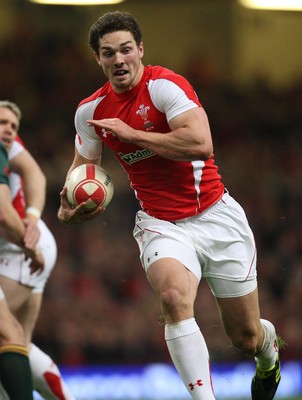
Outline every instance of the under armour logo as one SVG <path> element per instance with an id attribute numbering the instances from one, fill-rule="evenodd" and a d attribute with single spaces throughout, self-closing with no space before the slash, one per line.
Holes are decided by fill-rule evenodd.
<path id="1" fill-rule="evenodd" d="M 116 136 L 114 133 L 109 130 L 107 130 L 104 128 L 101 129 L 102 135 L 103 137 L 107 138 L 108 136 L 109 135 Z"/>
<path id="2" fill-rule="evenodd" d="M 151 256 L 147 258 L 148 262 L 149 263 L 152 258 L 156 256 L 158 256 L 158 252 L 155 252 L 154 255 Z"/>
<path id="3" fill-rule="evenodd" d="M 203 386 L 203 383 L 201 379 L 199 379 L 195 382 L 197 383 L 191 383 L 188 385 L 191 391 L 195 389 L 193 388 L 196 386 Z"/>

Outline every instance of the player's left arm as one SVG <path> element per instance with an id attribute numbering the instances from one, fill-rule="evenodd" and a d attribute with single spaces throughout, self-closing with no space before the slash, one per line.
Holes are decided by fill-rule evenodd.
<path id="1" fill-rule="evenodd" d="M 207 116 L 203 108 L 197 107 L 179 114 L 170 120 L 169 124 L 171 131 L 165 134 L 157 133 L 150 135 L 146 135 L 147 132 L 141 131 L 137 131 L 136 144 L 143 148 L 147 148 L 163 157 L 180 161 L 206 160 L 212 156 L 213 152 L 213 146 L 210 128 Z"/>
<path id="2" fill-rule="evenodd" d="M 174 160 L 183 161 L 206 160 L 212 156 L 213 152 L 213 144 L 207 115 L 202 107 L 195 107 L 176 116 L 169 121 L 171 131 L 166 133 L 148 132 L 134 129 L 117 118 L 98 120 L 87 120 L 88 125 L 98 126 L 112 131 L 121 141 L 135 144 L 141 147 L 152 151 L 163 157 Z"/>
<path id="3" fill-rule="evenodd" d="M 11 159 L 10 160 L 10 169 L 21 177 L 23 181 L 23 189 L 26 201 L 26 218 L 23 220 L 26 227 L 26 234 L 24 238 L 25 243 L 33 247 L 38 242 L 40 235 L 40 231 L 37 225 L 37 223 L 43 211 L 45 205 L 46 187 L 46 179 L 45 175 L 35 159 L 25 148 Z"/>
<path id="4" fill-rule="evenodd" d="M 31 154 L 25 149 L 20 152 L 14 157 L 10 161 L 10 170 L 16 173 L 22 177 L 23 181 L 23 188 L 26 200 L 27 208 L 31 207 L 34 209 L 38 210 L 41 215 L 45 206 L 46 190 L 46 179 L 45 175 L 37 162 Z M 33 217 L 36 216 L 32 214 L 27 217 Z"/>

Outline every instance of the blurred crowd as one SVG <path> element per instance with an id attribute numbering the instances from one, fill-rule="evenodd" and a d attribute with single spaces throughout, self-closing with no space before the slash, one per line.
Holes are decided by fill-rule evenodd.
<path id="1" fill-rule="evenodd" d="M 10 41 L 2 43 L 0 50 L 1 67 L 0 82 L 1 98 L 16 102 L 24 112 L 20 134 L 27 146 L 39 161 L 48 179 L 47 205 L 43 217 L 55 235 L 58 245 L 58 258 L 56 267 L 46 287 L 42 311 L 35 334 L 35 343 L 44 349 L 60 364 L 71 365 L 110 363 L 137 363 L 169 361 L 160 320 L 159 306 L 145 278 L 132 232 L 137 203 L 128 186 L 127 177 L 112 156 L 106 151 L 104 158 L 104 166 L 112 176 L 115 186 L 115 195 L 105 214 L 95 220 L 76 227 L 67 227 L 60 224 L 56 215 L 59 204 L 59 193 L 64 183 L 65 174 L 73 158 L 74 136 L 73 116 L 78 102 L 102 85 L 104 79 L 91 54 L 74 40 L 52 37 L 37 38 L 33 32 L 20 23 L 16 27 Z M 218 76 L 213 68 L 202 62 L 190 66 L 188 61 L 182 72 L 192 83 L 209 117 L 214 143 L 215 157 L 227 189 L 243 205 L 255 235 L 258 251 L 258 273 L 262 317 L 270 319 L 288 344 L 283 353 L 284 360 L 302 359 L 301 335 L 302 269 L 302 82 L 297 82 L 292 87 L 276 90 L 269 88 L 263 76 L 248 87 L 241 88 Z M 215 303 L 205 281 L 201 282 L 196 305 L 196 316 L 207 341 L 212 361 L 237 361 L 243 359 L 241 354 L 232 348 L 222 329 Z"/>

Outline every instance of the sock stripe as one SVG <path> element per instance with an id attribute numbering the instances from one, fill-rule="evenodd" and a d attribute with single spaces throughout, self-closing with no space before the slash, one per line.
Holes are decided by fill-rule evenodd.
<path id="1" fill-rule="evenodd" d="M 13 344 L 8 344 L 10 345 L 5 345 L 0 347 L 0 354 L 2 354 L 10 352 L 17 353 L 21 354 L 25 356 L 28 356 L 29 353 L 27 347 L 23 345 Z"/>

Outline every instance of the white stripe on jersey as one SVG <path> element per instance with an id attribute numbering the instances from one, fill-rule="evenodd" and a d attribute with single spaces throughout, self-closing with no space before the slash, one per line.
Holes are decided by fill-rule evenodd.
<path id="1" fill-rule="evenodd" d="M 195 161 L 192 161 L 193 170 L 194 180 L 194 185 L 196 192 L 196 197 L 198 204 L 198 209 L 200 206 L 200 185 L 202 178 L 203 168 L 206 162 L 199 160 Z"/>
<path id="2" fill-rule="evenodd" d="M 8 153 L 8 157 L 9 161 L 12 159 L 17 155 L 24 150 L 24 148 L 21 143 L 20 143 L 15 140 L 14 140 L 11 148 Z"/>

